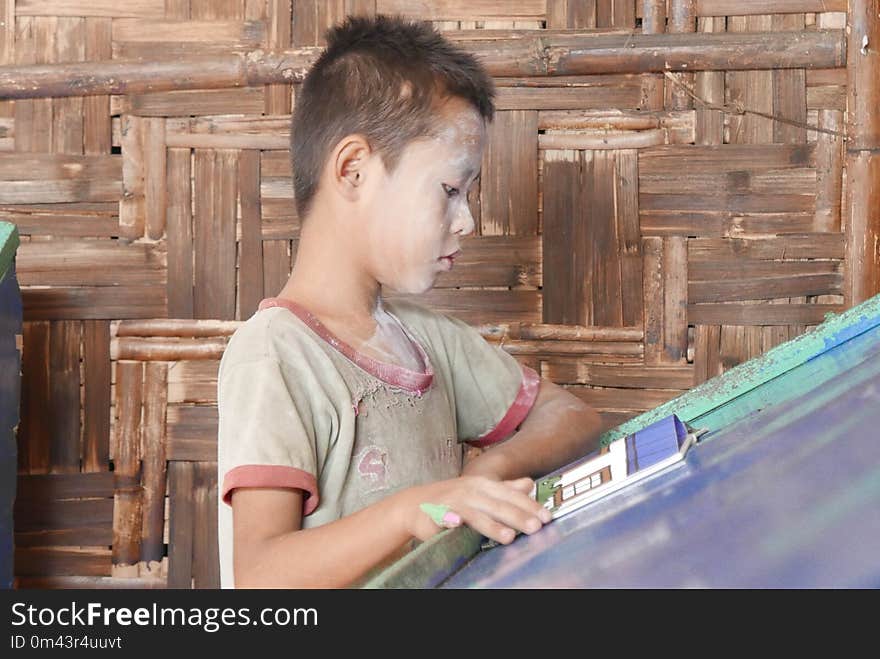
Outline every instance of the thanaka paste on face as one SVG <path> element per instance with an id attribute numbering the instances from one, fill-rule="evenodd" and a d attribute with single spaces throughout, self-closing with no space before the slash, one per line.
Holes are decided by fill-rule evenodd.
<path id="1" fill-rule="evenodd" d="M 378 280 L 400 292 L 422 293 L 430 289 L 445 265 L 439 260 L 460 248 L 460 236 L 472 233 L 474 224 L 467 201 L 466 173 L 478 171 L 485 142 L 485 127 L 479 114 L 462 100 L 457 103 L 450 103 L 439 121 L 444 122 L 436 135 L 414 141 L 407 145 L 395 171 L 386 177 L 376 194 L 365 238 L 368 248 L 374 255 L 375 273 Z M 448 197 L 442 184 L 460 190 L 457 196 Z"/>

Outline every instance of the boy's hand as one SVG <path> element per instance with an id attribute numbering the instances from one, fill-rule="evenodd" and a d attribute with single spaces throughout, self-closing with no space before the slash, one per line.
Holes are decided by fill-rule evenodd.
<path id="1" fill-rule="evenodd" d="M 414 488 L 407 493 L 407 527 L 412 535 L 422 540 L 426 540 L 442 530 L 420 507 L 423 502 L 446 506 L 460 517 L 463 523 L 485 536 L 502 544 L 508 544 L 514 540 L 517 532 L 532 534 L 552 519 L 551 513 L 529 496 L 535 482 L 529 478 L 501 481 L 481 476 L 461 476 L 461 477 Z"/>

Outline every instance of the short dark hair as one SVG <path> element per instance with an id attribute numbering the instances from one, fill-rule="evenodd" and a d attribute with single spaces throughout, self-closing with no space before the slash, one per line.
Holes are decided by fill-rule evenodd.
<path id="1" fill-rule="evenodd" d="M 438 127 L 436 102 L 455 95 L 471 103 L 484 119 L 491 121 L 494 114 L 494 85 L 490 75 L 473 55 L 455 46 L 426 22 L 408 21 L 401 17 L 378 14 L 375 18 L 350 16 L 326 33 L 327 46 L 309 71 L 296 97 L 291 130 L 291 152 L 296 209 L 303 220 L 311 207 L 327 157 L 338 141 L 348 134 L 362 133 L 390 173 L 395 170 L 406 145 L 414 139 L 434 135 Z"/>

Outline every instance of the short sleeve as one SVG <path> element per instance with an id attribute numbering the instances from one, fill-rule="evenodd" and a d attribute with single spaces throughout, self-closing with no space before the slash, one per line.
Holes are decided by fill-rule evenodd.
<path id="1" fill-rule="evenodd" d="M 536 399 L 540 384 L 540 377 L 533 369 L 519 364 L 516 359 L 499 347 L 488 343 L 476 329 L 458 319 L 446 316 L 441 330 L 450 334 L 443 339 L 446 345 L 454 394 L 459 440 L 481 448 L 509 437 L 526 418 Z"/>
<path id="2" fill-rule="evenodd" d="M 314 429 L 308 421 L 311 417 L 308 401 L 292 394 L 279 361 L 269 357 L 237 363 L 221 370 L 218 386 L 218 460 L 222 477 L 221 500 L 230 505 L 233 490 L 240 487 L 264 487 L 301 489 L 305 494 L 303 516 L 316 510 L 319 500 L 317 481 L 317 449 Z"/>

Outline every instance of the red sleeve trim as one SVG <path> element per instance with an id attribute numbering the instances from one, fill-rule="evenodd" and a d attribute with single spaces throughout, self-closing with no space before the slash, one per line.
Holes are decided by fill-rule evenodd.
<path id="1" fill-rule="evenodd" d="M 466 443 L 476 447 L 482 448 L 507 438 L 525 420 L 537 397 L 540 386 L 540 376 L 532 369 L 526 366 L 522 366 L 523 380 L 516 398 L 501 421 L 492 429 L 480 437 Z"/>
<path id="2" fill-rule="evenodd" d="M 221 495 L 223 503 L 231 505 L 231 495 L 233 490 L 240 487 L 267 487 L 301 489 L 307 494 L 303 506 L 303 516 L 309 515 L 317 508 L 319 501 L 319 495 L 315 476 L 301 469 L 277 465 L 242 465 L 232 469 L 225 474 Z"/>

